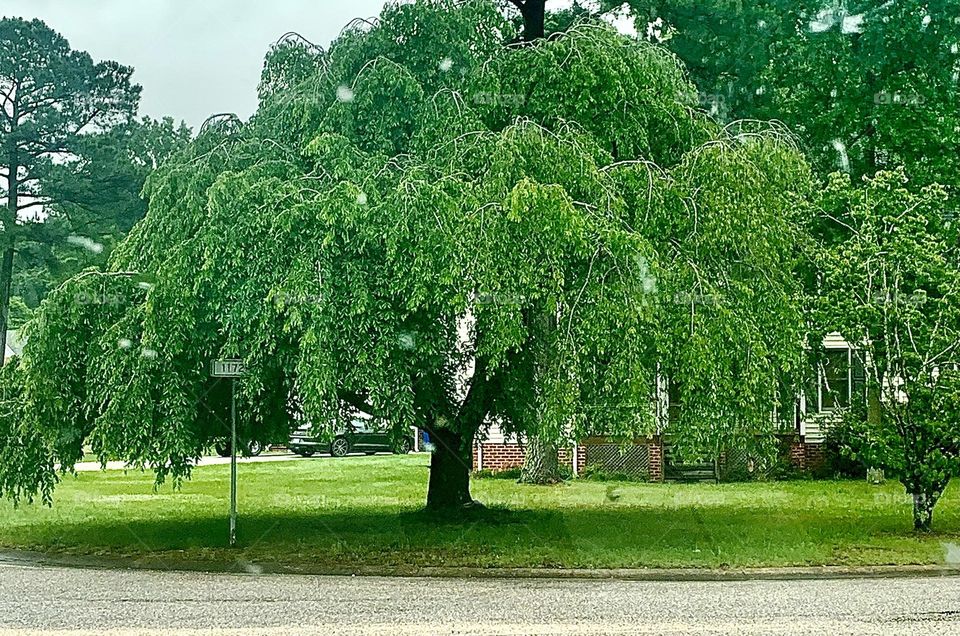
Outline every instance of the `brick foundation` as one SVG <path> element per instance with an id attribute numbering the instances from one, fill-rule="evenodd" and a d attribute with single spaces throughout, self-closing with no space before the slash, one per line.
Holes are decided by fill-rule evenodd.
<path id="1" fill-rule="evenodd" d="M 790 465 L 796 470 L 803 472 L 815 472 L 824 468 L 825 461 L 825 457 L 822 443 L 810 443 L 798 440 L 790 443 L 789 454 Z"/>
<path id="2" fill-rule="evenodd" d="M 518 443 L 498 443 L 483 442 L 474 444 L 473 459 L 473 470 L 490 470 L 496 472 L 522 467 L 524 462 L 525 454 L 524 447 Z"/>
<path id="3" fill-rule="evenodd" d="M 809 443 L 804 445 L 805 457 L 805 469 L 815 473 L 824 469 L 826 459 L 822 443 Z"/>
<path id="4" fill-rule="evenodd" d="M 660 438 L 654 438 L 649 445 L 649 480 L 652 482 L 663 482 L 664 478 L 663 471 L 663 447 Z"/>
<path id="5" fill-rule="evenodd" d="M 790 443 L 789 456 L 790 466 L 795 470 L 802 471 L 806 469 L 806 461 L 805 444 L 799 441 L 794 441 Z"/>
<path id="6" fill-rule="evenodd" d="M 496 472 L 523 467 L 525 458 L 525 449 L 523 445 L 515 442 L 509 443 L 480 442 L 473 445 L 473 470 L 488 470 Z M 560 466 L 572 467 L 574 454 L 572 448 L 560 448 L 558 452 L 558 462 Z M 577 475 L 581 474 L 586 459 L 581 446 L 578 453 L 578 468 Z"/>
<path id="7" fill-rule="evenodd" d="M 515 442 L 504 443 L 480 442 L 473 445 L 473 470 L 487 470 L 496 472 L 523 467 L 526 450 L 522 444 Z M 819 443 L 809 443 L 798 440 L 789 441 L 789 462 L 795 470 L 803 472 L 815 472 L 823 467 L 825 460 L 823 445 Z M 658 436 L 644 439 L 639 439 L 634 443 L 647 445 L 649 456 L 649 482 L 664 482 L 664 464 L 662 440 Z M 609 444 L 609 440 L 605 438 L 589 438 L 581 442 L 576 449 L 576 466 L 575 475 L 582 476 L 587 463 L 592 444 Z M 561 448 L 558 452 L 559 465 L 573 468 L 574 448 Z"/>

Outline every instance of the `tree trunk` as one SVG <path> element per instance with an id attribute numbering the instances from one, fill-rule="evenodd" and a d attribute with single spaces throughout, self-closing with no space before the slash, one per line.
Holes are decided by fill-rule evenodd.
<path id="1" fill-rule="evenodd" d="M 3 252 L 2 263 L 0 266 L 0 349 L 1 355 L 5 355 L 7 331 L 9 323 L 9 315 L 10 297 L 13 268 L 14 251 L 13 247 L 9 247 Z M 0 366 L 4 362 L 0 359 Z"/>
<path id="2" fill-rule="evenodd" d="M 521 473 L 520 482 L 544 485 L 558 483 L 561 479 L 559 474 L 558 455 L 557 447 L 554 443 L 544 440 L 541 436 L 530 435 L 527 442 L 524 465 Z"/>
<path id="3" fill-rule="evenodd" d="M 448 510 L 460 508 L 474 503 L 469 490 L 469 476 L 472 464 L 472 439 L 466 442 L 461 434 L 444 428 L 430 430 L 431 441 L 434 446 L 431 461 L 426 508 L 434 510 Z"/>
<path id="4" fill-rule="evenodd" d="M 530 320 L 530 346 L 533 362 L 531 383 L 534 388 L 533 400 L 528 404 L 529 411 L 526 415 L 527 442 L 524 465 L 521 474 L 520 481 L 524 483 L 539 484 L 553 484 L 562 481 L 559 472 L 557 446 L 555 442 L 542 435 L 543 428 L 542 423 L 545 407 L 541 400 L 539 389 L 546 381 L 554 364 L 554 350 L 551 345 L 554 341 L 557 328 L 556 310 L 550 307 L 543 307 Z"/>
<path id="5" fill-rule="evenodd" d="M 523 32 L 519 41 L 532 42 L 545 36 L 545 8 L 546 0 L 510 0 L 520 11 L 524 24 Z"/>
<path id="6" fill-rule="evenodd" d="M 7 209 L 3 219 L 5 236 L 1 244 L 3 249 L 2 265 L 0 265 L 0 367 L 5 362 L 1 356 L 5 356 L 7 340 L 6 340 L 9 318 L 10 297 L 16 241 L 16 233 L 19 207 L 20 169 L 20 161 L 16 141 L 17 124 L 19 120 L 19 100 L 16 100 L 13 106 L 12 125 L 8 140 L 9 145 L 6 149 L 7 189 Z"/>
<path id="7" fill-rule="evenodd" d="M 915 493 L 913 496 L 913 508 L 914 530 L 920 532 L 930 532 L 931 529 L 933 509 L 936 503 L 936 497 L 926 493 Z"/>
<path id="8" fill-rule="evenodd" d="M 522 12 L 524 23 L 524 40 L 528 42 L 532 42 L 545 36 L 545 0 L 526 0 Z"/>
<path id="9" fill-rule="evenodd" d="M 880 388 L 870 383 L 867 388 L 867 422 L 872 426 L 878 426 L 881 422 L 881 399 Z"/>
<path id="10" fill-rule="evenodd" d="M 930 532 L 932 525 L 932 515 L 935 506 L 945 489 L 948 482 L 942 484 L 934 483 L 925 487 L 915 488 L 913 490 L 924 491 L 910 493 L 913 498 L 913 508 L 914 530 L 920 532 Z"/>

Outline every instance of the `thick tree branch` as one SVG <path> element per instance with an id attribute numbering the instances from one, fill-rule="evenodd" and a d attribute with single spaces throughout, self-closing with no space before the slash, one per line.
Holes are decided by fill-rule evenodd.
<path id="1" fill-rule="evenodd" d="M 519 9 L 524 22 L 523 41 L 532 42 L 545 36 L 545 6 L 546 0 L 510 0 L 511 3 Z"/>
<path id="2" fill-rule="evenodd" d="M 488 362 L 483 358 L 477 358 L 474 371 L 467 394 L 458 412 L 455 423 L 458 431 L 468 432 L 471 438 L 482 424 L 489 410 L 491 401 L 493 397 L 492 383 L 488 375 Z"/>

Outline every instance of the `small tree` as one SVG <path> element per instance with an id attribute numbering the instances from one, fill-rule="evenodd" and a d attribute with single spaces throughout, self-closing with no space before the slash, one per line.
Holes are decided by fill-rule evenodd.
<path id="1" fill-rule="evenodd" d="M 822 294 L 818 301 L 821 323 L 826 330 L 838 330 L 854 347 L 866 371 L 868 388 L 879 396 L 879 416 L 862 423 L 863 449 L 869 460 L 897 474 L 913 500 L 915 529 L 929 531 L 934 506 L 960 465 L 960 411 L 958 407 L 958 364 L 960 360 L 960 269 L 956 242 L 945 237 L 951 233 L 944 222 L 943 205 L 946 195 L 941 187 L 910 188 L 903 170 L 879 173 L 860 188 L 854 188 L 846 177 L 834 174 L 824 195 L 823 210 L 831 223 L 841 227 L 847 236 L 833 247 L 824 248 L 821 255 Z"/>

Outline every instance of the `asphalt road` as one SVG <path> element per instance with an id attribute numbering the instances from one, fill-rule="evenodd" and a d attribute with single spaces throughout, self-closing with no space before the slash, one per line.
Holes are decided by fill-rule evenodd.
<path id="1" fill-rule="evenodd" d="M 960 579 L 950 577 L 785 581 L 695 582 L 662 582 L 520 579 L 506 580 L 242 575 L 71 569 L 0 564 L 0 634 L 168 634 L 174 632 L 198 634 L 375 634 L 389 635 L 434 634 L 832 634 L 960 634 Z"/>

